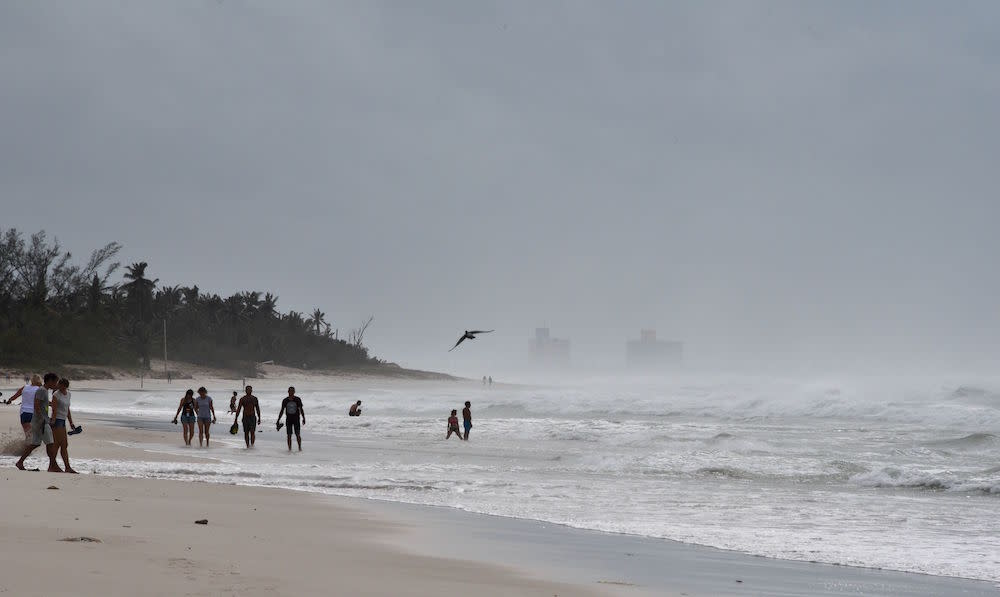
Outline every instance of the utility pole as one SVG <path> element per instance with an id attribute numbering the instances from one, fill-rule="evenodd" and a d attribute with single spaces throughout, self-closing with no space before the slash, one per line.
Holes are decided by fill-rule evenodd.
<path id="1" fill-rule="evenodd" d="M 166 320 L 164 317 L 163 324 L 163 341 L 164 359 L 164 363 L 165 377 L 168 383 L 170 382 L 170 378 L 169 373 L 167 357 L 167 327 Z"/>

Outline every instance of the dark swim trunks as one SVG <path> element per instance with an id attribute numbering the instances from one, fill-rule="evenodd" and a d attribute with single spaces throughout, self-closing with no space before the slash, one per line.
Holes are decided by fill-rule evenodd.
<path id="1" fill-rule="evenodd" d="M 470 430 L 472 428 L 472 424 L 471 420 L 466 420 L 462 423 L 464 423 L 464 427 L 466 431 Z"/>
<path id="2" fill-rule="evenodd" d="M 20 416 L 20 420 L 22 424 L 27 424 L 32 422 L 33 414 L 34 413 L 21 413 Z"/>
<path id="3" fill-rule="evenodd" d="M 300 417 L 296 416 L 293 418 L 286 418 L 286 429 L 289 436 L 293 435 L 293 432 L 296 436 L 300 435 L 301 425 Z"/>
<path id="4" fill-rule="evenodd" d="M 250 416 L 248 417 L 243 417 L 242 422 L 244 430 L 255 430 L 256 426 L 256 416 Z"/>

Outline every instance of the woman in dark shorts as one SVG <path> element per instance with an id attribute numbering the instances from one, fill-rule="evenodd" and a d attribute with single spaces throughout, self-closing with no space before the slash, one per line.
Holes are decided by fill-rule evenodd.
<path id="1" fill-rule="evenodd" d="M 185 445 L 190 446 L 193 439 L 196 420 L 194 392 L 192 389 L 188 389 L 182 398 L 172 423 L 177 424 L 179 415 L 181 420 Z"/>
<path id="2" fill-rule="evenodd" d="M 70 382 L 64 378 L 59 380 L 58 387 L 54 392 L 52 398 L 52 429 L 54 442 L 60 452 L 64 465 L 64 472 L 76 474 L 76 471 L 70 467 L 68 452 L 68 444 L 67 421 L 69 422 L 70 428 L 74 428 L 70 406 L 71 394 L 69 388 Z"/>

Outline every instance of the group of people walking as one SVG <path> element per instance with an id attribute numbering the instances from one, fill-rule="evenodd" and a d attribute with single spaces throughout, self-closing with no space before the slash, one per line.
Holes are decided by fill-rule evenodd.
<path id="1" fill-rule="evenodd" d="M 193 390 L 189 389 L 181 399 L 172 423 L 177 424 L 179 417 L 182 424 L 185 445 L 192 445 L 196 423 L 198 428 L 199 446 L 209 447 L 211 425 L 217 422 L 213 400 L 205 387 L 200 387 L 196 398 Z M 230 413 L 234 414 L 233 429 L 238 430 L 239 426 L 238 421 L 242 423 L 246 447 L 251 448 L 255 444 L 257 425 L 262 419 L 258 397 L 254 396 L 252 386 L 246 385 L 244 396 L 240 397 L 237 404 L 235 391 L 230 403 Z M 292 435 L 296 438 L 298 450 L 302 451 L 301 438 L 301 428 L 306 422 L 302 400 L 295 393 L 295 387 L 288 387 L 288 397 L 283 399 L 276 424 L 277 430 L 286 427 L 288 448 L 292 451 Z"/>
<path id="2" fill-rule="evenodd" d="M 16 465 L 17 469 L 25 470 L 25 461 L 35 449 L 44 443 L 49 461 L 48 472 L 77 473 L 70 465 L 68 450 L 68 436 L 79 432 L 83 429 L 74 425 L 72 417 L 70 384 L 68 380 L 50 372 L 42 377 L 36 374 L 30 377 L 26 384 L 4 403 L 10 404 L 21 398 L 20 419 L 25 435 L 25 447 Z M 60 454 L 64 465 L 61 469 L 56 459 Z"/>

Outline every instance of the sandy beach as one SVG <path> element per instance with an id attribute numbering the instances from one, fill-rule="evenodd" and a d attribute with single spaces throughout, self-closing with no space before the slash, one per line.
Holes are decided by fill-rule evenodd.
<path id="1" fill-rule="evenodd" d="M 182 482 L 18 472 L 9 468 L 1 479 L 5 506 L 0 517 L 4 537 L 0 553 L 6 573 L 0 579 L 0 593 L 15 595 L 435 595 L 470 591 L 480 595 L 597 595 L 601 592 L 584 587 L 530 579 L 513 570 L 470 561 L 421 556 L 393 547 L 383 539 L 403 532 L 402 527 L 316 495 L 300 492 Z"/>

